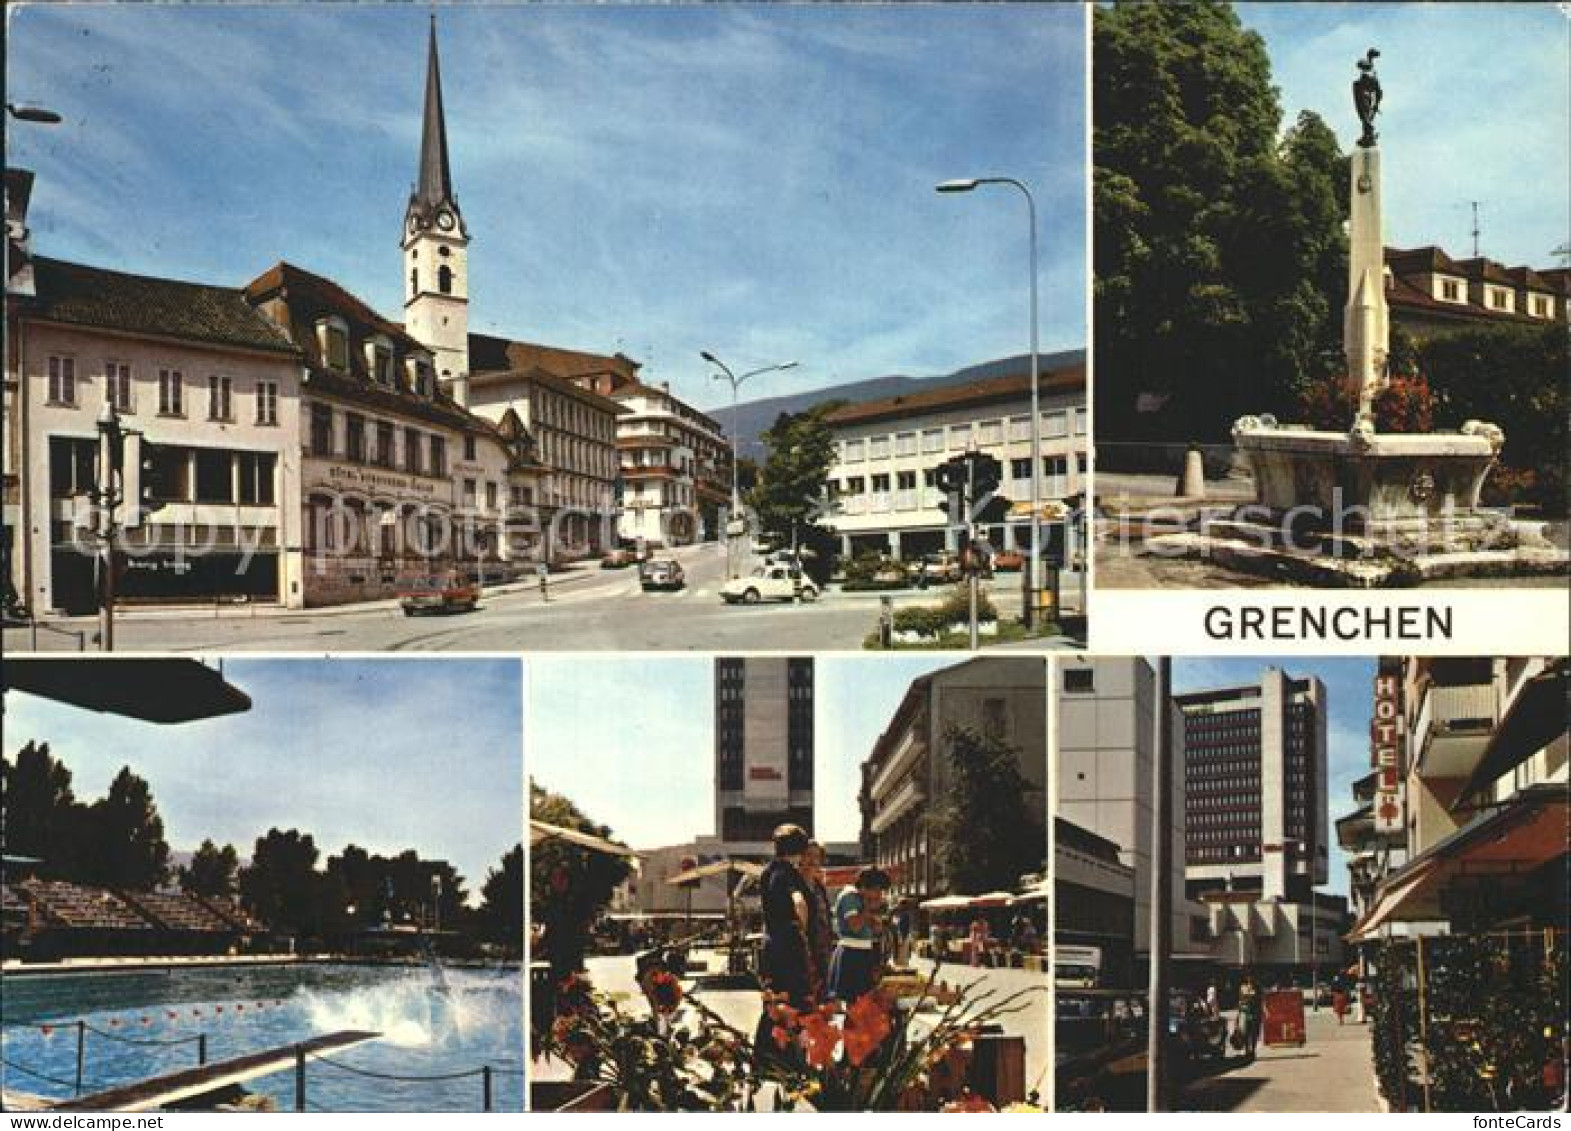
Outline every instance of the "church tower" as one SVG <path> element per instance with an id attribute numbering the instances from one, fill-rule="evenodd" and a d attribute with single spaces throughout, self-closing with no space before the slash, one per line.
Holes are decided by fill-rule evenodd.
<path id="1" fill-rule="evenodd" d="M 431 18 L 422 139 L 418 178 L 407 207 L 402 240 L 405 276 L 405 328 L 409 334 L 432 350 L 441 384 L 459 404 L 467 407 L 469 378 L 467 264 L 468 232 L 452 190 L 443 107 L 434 13 Z"/>

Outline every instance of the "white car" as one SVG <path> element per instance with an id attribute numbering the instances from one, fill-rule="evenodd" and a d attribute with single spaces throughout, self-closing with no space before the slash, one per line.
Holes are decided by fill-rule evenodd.
<path id="1" fill-rule="evenodd" d="M 728 604 L 742 603 L 753 604 L 763 600 L 791 600 L 798 596 L 804 601 L 814 601 L 820 593 L 815 583 L 798 569 L 782 564 L 771 564 L 758 567 L 751 575 L 727 581 L 720 590 L 721 597 Z"/>

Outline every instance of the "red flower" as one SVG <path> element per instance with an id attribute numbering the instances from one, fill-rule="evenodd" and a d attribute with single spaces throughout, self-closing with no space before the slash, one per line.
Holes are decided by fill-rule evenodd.
<path id="1" fill-rule="evenodd" d="M 848 1009 L 844 1029 L 845 1054 L 852 1065 L 859 1067 L 871 1056 L 889 1035 L 892 1029 L 889 1011 L 884 1002 L 876 993 L 868 993 L 856 999 Z"/>
<path id="2" fill-rule="evenodd" d="M 788 1029 L 777 1025 L 771 1029 L 771 1036 L 778 1047 L 783 1050 L 787 1048 L 791 1041 L 791 1035 Z"/>
<path id="3" fill-rule="evenodd" d="M 802 1016 L 800 1023 L 801 1039 L 808 1063 L 813 1067 L 821 1069 L 829 1066 L 833 1059 L 835 1050 L 840 1042 L 841 1033 L 832 1023 L 834 1008 L 827 1005 Z"/>
<path id="4" fill-rule="evenodd" d="M 674 1012 L 683 1000 L 683 992 L 678 980 L 669 970 L 655 969 L 648 976 L 647 992 L 652 1003 L 657 1011 L 663 1014 Z"/>

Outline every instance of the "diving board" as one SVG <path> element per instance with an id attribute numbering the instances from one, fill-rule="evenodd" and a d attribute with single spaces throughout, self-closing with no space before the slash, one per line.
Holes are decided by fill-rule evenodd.
<path id="1" fill-rule="evenodd" d="M 379 1038 L 381 1033 L 359 1031 L 340 1031 L 297 1043 L 147 1079 L 58 1103 L 53 1110 L 66 1111 L 147 1111 L 220 1089 L 294 1068 L 298 1051 L 310 1055 L 349 1048 Z"/>

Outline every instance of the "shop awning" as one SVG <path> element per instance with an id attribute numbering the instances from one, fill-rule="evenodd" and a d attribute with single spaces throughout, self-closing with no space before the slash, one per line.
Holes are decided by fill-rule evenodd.
<path id="1" fill-rule="evenodd" d="M 625 846 L 590 834 L 530 818 L 530 843 L 532 847 L 543 843 L 560 842 L 608 854 L 632 857 L 637 855 L 633 850 Z"/>
<path id="2" fill-rule="evenodd" d="M 1562 658 L 1548 668 L 1527 680 L 1491 736 L 1482 756 L 1451 808 L 1452 812 L 1464 807 L 1471 797 L 1566 732 L 1566 704 L 1571 701 L 1571 660 Z"/>
<path id="3" fill-rule="evenodd" d="M 82 659 L 34 658 L 5 661 L 2 669 L 5 690 L 16 690 L 86 709 L 161 724 L 176 724 L 247 711 L 253 704 L 249 696 L 225 680 L 221 672 L 194 659 L 174 658 L 133 659 L 129 658 Z"/>
<path id="4" fill-rule="evenodd" d="M 1508 804 L 1480 817 L 1438 843 L 1380 884 L 1374 906 L 1346 937 L 1352 942 L 1369 940 L 1391 923 L 1447 918 L 1439 903 L 1446 885 L 1458 877 L 1491 876 L 1505 877 L 1529 873 L 1567 852 L 1568 798 L 1562 785 L 1544 785 L 1526 789 Z"/>
<path id="5" fill-rule="evenodd" d="M 762 866 L 748 861 L 725 859 L 687 869 L 677 873 L 666 880 L 667 885 L 680 886 L 697 883 L 708 877 L 733 874 L 754 877 L 760 876 L 763 870 Z"/>

